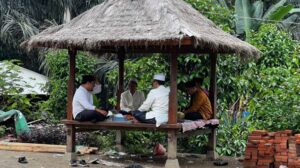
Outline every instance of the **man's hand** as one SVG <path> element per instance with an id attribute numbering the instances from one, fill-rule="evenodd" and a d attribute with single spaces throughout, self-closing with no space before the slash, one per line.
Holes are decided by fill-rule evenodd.
<path id="1" fill-rule="evenodd" d="M 107 116 L 108 112 L 105 111 L 97 108 L 96 107 L 95 111 L 102 114 L 102 115 Z"/>

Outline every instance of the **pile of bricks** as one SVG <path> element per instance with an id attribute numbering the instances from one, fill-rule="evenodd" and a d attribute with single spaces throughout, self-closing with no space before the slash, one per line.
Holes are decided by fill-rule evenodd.
<path id="1" fill-rule="evenodd" d="M 299 150 L 297 150 L 297 146 L 300 146 L 300 134 L 292 135 L 292 131 L 288 130 L 275 132 L 269 132 L 261 130 L 256 130 L 251 133 L 248 137 L 248 141 L 245 153 L 244 168 L 278 168 L 282 165 L 288 166 L 290 168 L 300 168 L 300 159 Z"/>
<path id="2" fill-rule="evenodd" d="M 300 156 L 299 158 L 300 154 L 300 134 L 296 134 L 295 136 L 289 137 L 288 143 L 289 147 L 288 156 L 288 167 L 291 168 L 300 168 Z"/>
<path id="3" fill-rule="evenodd" d="M 275 133 L 275 141 L 274 139 L 275 147 L 275 167 L 279 167 L 281 165 L 288 165 L 288 141 L 289 137 L 292 137 L 292 132 L 291 130 L 287 130 L 285 131 L 280 131 Z"/>

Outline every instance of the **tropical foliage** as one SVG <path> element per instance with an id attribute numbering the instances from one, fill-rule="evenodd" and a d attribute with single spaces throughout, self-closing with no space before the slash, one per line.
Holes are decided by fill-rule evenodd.
<path id="1" fill-rule="evenodd" d="M 86 0 L 82 1 L 70 0 L 6 0 L 0 0 L 0 60 L 11 59 L 17 59 L 22 61 L 26 67 L 31 69 L 38 70 L 38 66 L 34 66 L 39 63 L 38 61 L 37 52 L 33 52 L 29 54 L 25 53 L 23 49 L 22 51 L 19 46 L 21 42 L 27 39 L 31 36 L 48 27 L 52 25 L 60 24 L 67 21 L 72 18 L 95 5 L 102 2 L 104 0 Z M 26 58 L 30 57 L 30 59 Z"/>
<path id="2" fill-rule="evenodd" d="M 248 0 L 236 0 L 235 3 L 236 25 L 236 33 L 240 35 L 245 33 L 247 38 L 251 30 L 257 30 L 262 23 L 267 22 L 276 23 L 280 21 L 287 27 L 290 26 L 287 22 L 294 22 L 298 17 L 298 15 L 293 15 L 283 20 L 286 16 L 290 15 L 290 13 L 294 13 L 295 10 L 293 5 L 291 4 L 286 4 L 287 0 L 281 0 L 278 2 L 267 7 L 265 2 L 261 0 L 254 1 Z"/>

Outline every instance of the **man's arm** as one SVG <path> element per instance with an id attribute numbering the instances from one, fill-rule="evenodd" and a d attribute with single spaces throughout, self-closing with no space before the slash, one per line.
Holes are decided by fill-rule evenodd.
<path id="1" fill-rule="evenodd" d="M 95 111 L 105 116 L 107 116 L 108 112 L 107 111 L 96 108 L 95 107 Z"/>
<path id="2" fill-rule="evenodd" d="M 187 109 L 183 111 L 185 113 L 194 112 L 198 111 L 203 104 L 204 100 L 204 98 L 199 94 L 198 93 L 192 101 L 192 105 Z"/>
<path id="3" fill-rule="evenodd" d="M 138 110 L 141 111 L 149 111 L 155 99 L 154 94 L 152 91 L 150 91 L 146 99 L 143 103 Z"/>
<path id="4" fill-rule="evenodd" d="M 145 97 L 143 92 L 141 91 L 140 90 L 141 96 L 141 102 L 144 102 L 145 101 Z"/>

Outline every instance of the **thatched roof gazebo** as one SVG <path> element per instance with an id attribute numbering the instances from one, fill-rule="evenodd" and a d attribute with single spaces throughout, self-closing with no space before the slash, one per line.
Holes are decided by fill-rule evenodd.
<path id="1" fill-rule="evenodd" d="M 214 117 L 216 113 L 216 62 L 218 54 L 235 54 L 245 58 L 254 57 L 258 57 L 260 53 L 256 48 L 245 42 L 229 34 L 224 32 L 211 21 L 202 15 L 188 4 L 182 0 L 106 0 L 101 4 L 96 6 L 73 19 L 68 23 L 50 28 L 22 43 L 22 47 L 33 48 L 49 48 L 68 49 L 70 57 L 70 78 L 68 88 L 68 96 L 67 115 L 68 120 L 72 120 L 72 100 L 74 92 L 75 66 L 76 50 L 90 51 L 100 53 L 114 53 L 118 54 L 119 62 L 119 87 L 118 102 L 120 94 L 123 90 L 124 68 L 124 60 L 127 53 L 168 53 L 170 56 L 170 77 L 171 89 L 169 101 L 169 122 L 161 128 L 168 132 L 168 159 L 165 167 L 179 167 L 176 155 L 177 133 L 178 127 L 176 115 L 177 109 L 177 58 L 179 54 L 194 53 L 204 53 L 210 55 L 211 61 L 210 99 L 213 107 Z M 69 124 L 68 130 L 68 152 L 74 152 L 74 139 L 76 128 L 85 124 Z M 210 136 L 209 145 L 210 151 L 208 152 L 213 158 L 216 142 L 216 130 L 212 129 Z M 113 128 L 129 127 L 130 126 L 119 125 Z"/>

